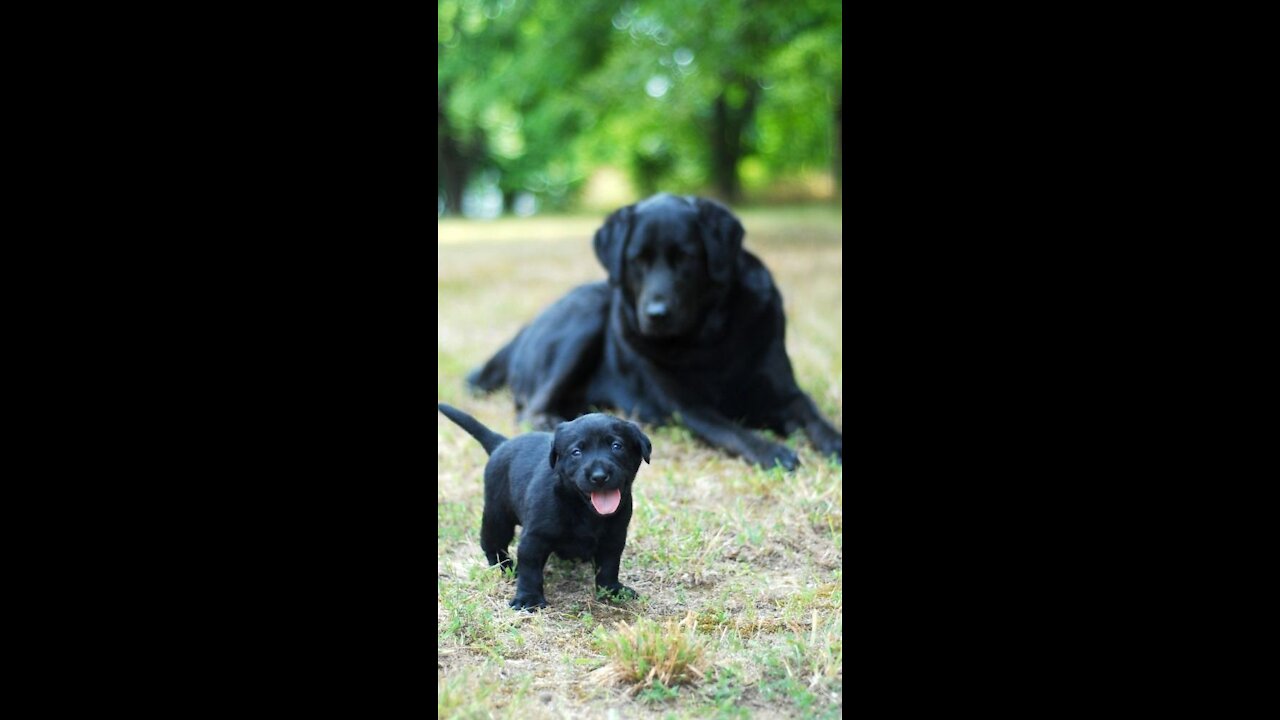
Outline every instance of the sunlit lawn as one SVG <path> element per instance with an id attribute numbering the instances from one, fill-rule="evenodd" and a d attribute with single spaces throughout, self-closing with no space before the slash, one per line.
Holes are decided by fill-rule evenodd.
<path id="1" fill-rule="evenodd" d="M 547 610 L 520 614 L 505 606 L 514 591 L 514 581 L 487 567 L 478 544 L 485 453 L 471 437 L 438 414 L 438 712 L 443 716 L 538 718 L 586 717 L 837 716 L 842 708 L 842 468 L 825 462 L 800 435 L 789 439 L 805 464 L 795 473 L 766 472 L 704 446 L 680 428 L 646 428 L 654 442 L 651 465 L 642 466 L 634 490 L 636 507 L 619 579 L 642 594 L 640 601 L 612 605 L 594 599 L 591 567 L 552 559 L 547 568 Z M 464 373 L 490 356 L 540 310 L 576 284 L 605 278 L 590 246 L 603 215 L 485 222 L 443 221 L 438 224 L 438 399 L 458 406 L 505 435 L 517 434 L 510 393 L 477 398 L 464 391 Z M 788 319 L 787 345 L 798 380 L 837 427 L 842 427 L 842 223 L 837 209 L 740 211 L 747 232 L 746 245 L 770 267 L 783 295 Z M 685 642 L 701 652 L 701 667 L 681 684 L 628 683 L 622 670 L 632 638 L 654 638 L 659 652 Z M 681 633 L 669 630 L 683 619 Z"/>

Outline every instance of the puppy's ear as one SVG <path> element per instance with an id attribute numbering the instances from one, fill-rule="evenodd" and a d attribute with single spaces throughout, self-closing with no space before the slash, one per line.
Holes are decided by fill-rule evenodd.
<path id="1" fill-rule="evenodd" d="M 720 284 L 728 283 L 733 277 L 742 248 L 745 231 L 738 219 L 724 206 L 715 201 L 703 198 L 694 198 L 694 202 L 698 209 L 698 222 L 703 234 L 708 264 L 708 273 L 713 281 Z"/>
<path id="2" fill-rule="evenodd" d="M 619 285 L 622 281 L 622 271 L 625 247 L 634 214 L 634 204 L 617 210 L 607 218 L 603 226 L 596 232 L 593 242 L 595 252 L 600 262 L 608 270 L 610 284 Z"/>
<path id="3" fill-rule="evenodd" d="M 641 450 L 641 454 L 642 458 L 645 463 L 650 463 L 650 458 L 652 447 L 650 439 L 633 423 L 627 422 L 626 424 L 630 433 L 638 443 Z"/>
<path id="4" fill-rule="evenodd" d="M 553 440 L 549 456 L 549 464 L 551 468 L 555 469 L 558 459 L 558 454 L 559 440 L 561 431 L 568 423 L 561 422 L 557 427 L 553 436 Z"/>

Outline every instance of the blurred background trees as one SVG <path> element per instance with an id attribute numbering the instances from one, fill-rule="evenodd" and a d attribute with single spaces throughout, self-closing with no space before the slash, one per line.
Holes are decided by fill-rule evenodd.
<path id="1" fill-rule="evenodd" d="M 506 211 L 520 214 L 585 205 L 613 206 L 660 190 L 706 194 L 736 203 L 746 200 L 838 200 L 841 194 L 842 14 L 839 0 L 577 0 L 438 0 L 438 212 L 490 217 Z"/>

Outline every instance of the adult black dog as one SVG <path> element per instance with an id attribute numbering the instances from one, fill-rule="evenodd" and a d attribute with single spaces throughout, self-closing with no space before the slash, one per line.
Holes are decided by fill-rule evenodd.
<path id="1" fill-rule="evenodd" d="M 520 419 L 543 429 L 596 408 L 616 408 L 645 423 L 663 423 L 675 416 L 706 442 L 768 468 L 778 463 L 790 471 L 799 464 L 795 452 L 746 428 L 769 429 L 785 435 L 801 427 L 820 452 L 842 459 L 842 435 L 820 415 L 812 399 L 798 387 L 784 344 L 785 320 L 781 296 L 764 264 L 742 247 L 744 230 L 739 220 L 720 204 L 706 199 L 660 194 L 614 212 L 594 236 L 594 250 L 610 276 L 608 282 L 580 286 L 548 308 L 491 359 L 467 377 L 472 388 L 486 392 L 510 384 Z"/>
<path id="2" fill-rule="evenodd" d="M 551 552 L 567 559 L 592 560 L 597 568 L 596 587 L 614 597 L 633 598 L 638 594 L 617 580 L 632 509 L 631 485 L 642 461 L 650 461 L 651 442 L 635 424 L 603 414 L 589 414 L 559 425 L 554 434 L 535 432 L 507 439 L 456 408 L 440 402 L 437 409 L 479 441 L 490 457 L 484 471 L 484 503 L 481 531 L 481 547 L 491 565 L 512 565 L 507 549 L 517 524 L 523 528 L 517 551 L 517 593 L 509 606 L 519 609 L 546 607 L 542 571 Z"/>

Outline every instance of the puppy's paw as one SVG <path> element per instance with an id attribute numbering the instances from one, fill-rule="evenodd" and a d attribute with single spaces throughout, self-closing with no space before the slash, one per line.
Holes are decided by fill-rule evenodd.
<path id="1" fill-rule="evenodd" d="M 636 591 L 619 583 L 607 586 L 598 585 L 596 589 L 596 597 L 600 600 L 625 601 L 638 599 L 641 596 Z"/>
<path id="2" fill-rule="evenodd" d="M 755 463 L 766 469 L 770 469 L 776 466 L 780 466 L 788 471 L 793 471 L 800 465 L 800 461 L 795 452 L 784 446 L 775 444 L 752 459 Z"/>
<path id="3" fill-rule="evenodd" d="M 544 596 L 537 594 L 531 594 L 519 593 L 509 602 L 509 606 L 518 610 L 536 610 L 547 606 Z"/>

